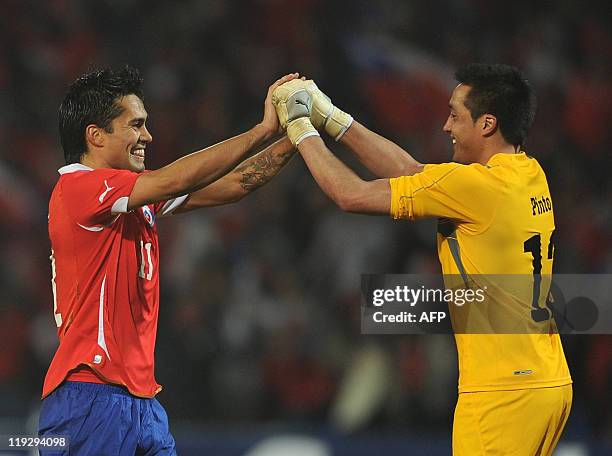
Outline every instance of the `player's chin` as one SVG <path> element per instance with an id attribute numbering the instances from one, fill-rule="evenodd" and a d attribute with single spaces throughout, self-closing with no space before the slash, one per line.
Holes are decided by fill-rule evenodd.
<path id="1" fill-rule="evenodd" d="M 468 164 L 469 162 L 461 151 L 462 150 L 458 149 L 456 145 L 455 145 L 453 150 L 452 161 L 458 163 L 464 164 Z"/>
<path id="2" fill-rule="evenodd" d="M 145 169 L 145 165 L 144 158 L 135 157 L 131 156 L 129 162 L 131 171 L 139 173 L 144 171 Z"/>
<path id="3" fill-rule="evenodd" d="M 462 163 L 461 156 L 461 154 L 457 152 L 457 149 L 455 148 L 452 155 L 451 161 L 458 163 Z"/>

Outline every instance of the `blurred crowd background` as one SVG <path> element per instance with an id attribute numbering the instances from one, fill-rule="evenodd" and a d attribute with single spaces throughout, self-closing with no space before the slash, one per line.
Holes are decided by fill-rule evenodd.
<path id="1" fill-rule="evenodd" d="M 56 0 L 0 0 L 0 370 L 0 423 L 24 422 L 38 407 L 42 381 L 56 346 L 50 279 L 47 202 L 64 160 L 57 133 L 57 109 L 70 82 L 90 68 L 130 64 L 140 68 L 145 78 L 145 100 L 154 141 L 147 149 L 147 167 L 154 169 L 190 152 L 242 132 L 261 120 L 266 87 L 281 75 L 295 70 L 315 80 L 334 102 L 361 122 L 403 146 L 424 163 L 450 160 L 451 140 L 442 132 L 456 66 L 473 61 L 505 62 L 522 68 L 537 90 L 539 110 L 526 148 L 546 169 L 554 201 L 557 228 L 556 273 L 612 273 L 612 153 L 612 16 L 608 1 L 494 2 L 479 0 L 379 1 L 265 0 L 232 1 Z M 157 397 L 166 406 L 173 428 L 225 429 L 270 425 L 286 429 L 316 429 L 340 435 L 435 435 L 450 445 L 452 412 L 456 397 L 456 353 L 452 336 L 364 336 L 360 334 L 360 273 L 438 273 L 434 222 L 409 223 L 341 213 L 320 191 L 297 155 L 275 180 L 237 204 L 176 216 L 160 222 L 162 290 L 156 373 L 165 390 Z M 563 341 L 574 380 L 574 407 L 563 440 L 603 448 L 612 444 L 612 339 L 608 336 L 564 336 Z M 327 144 L 364 177 L 370 175 L 328 137 Z"/>

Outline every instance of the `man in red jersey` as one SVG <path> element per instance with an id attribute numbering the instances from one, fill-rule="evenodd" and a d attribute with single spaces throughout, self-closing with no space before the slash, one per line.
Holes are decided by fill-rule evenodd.
<path id="1" fill-rule="evenodd" d="M 159 305 L 159 253 L 156 223 L 158 218 L 203 207 L 235 202 L 271 179 L 295 153 L 286 135 L 238 165 L 241 160 L 279 132 L 277 115 L 271 103 L 271 94 L 277 86 L 299 76 L 291 73 L 272 83 L 265 100 L 263 120 L 247 132 L 205 149 L 186 156 L 158 170 L 145 171 L 145 149 L 153 139 L 146 126 L 147 114 L 143 103 L 142 78 L 137 70 L 127 67 L 121 70 L 97 70 L 81 77 L 72 84 L 59 109 L 59 130 L 66 161 L 50 199 L 49 215 L 54 313 L 60 344 L 45 377 L 39 434 L 69 436 L 70 454 L 87 455 L 175 454 L 175 442 L 169 430 L 166 412 L 154 397 L 161 389 L 154 376 L 154 355 Z"/>

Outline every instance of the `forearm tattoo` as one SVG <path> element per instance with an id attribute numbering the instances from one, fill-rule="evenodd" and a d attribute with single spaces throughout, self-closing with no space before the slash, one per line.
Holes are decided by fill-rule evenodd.
<path id="1" fill-rule="evenodd" d="M 252 191 L 268 182 L 271 178 L 275 176 L 279 171 L 289 160 L 294 154 L 295 150 L 293 149 L 285 152 L 279 153 L 273 150 L 261 152 L 236 168 L 236 172 L 241 173 L 240 183 L 243 189 L 247 191 Z"/>

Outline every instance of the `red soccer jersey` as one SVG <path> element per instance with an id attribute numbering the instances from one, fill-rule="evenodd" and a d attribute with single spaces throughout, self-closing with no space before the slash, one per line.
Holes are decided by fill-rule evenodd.
<path id="1" fill-rule="evenodd" d="M 155 204 L 146 205 L 127 213 L 128 200 L 139 174 L 127 170 L 105 169 L 92 169 L 80 164 L 72 164 L 59 169 L 60 177 L 52 193 L 49 205 L 49 234 L 51 243 L 52 283 L 54 302 L 54 313 L 60 344 L 47 373 L 43 389 L 43 399 L 62 383 L 71 370 L 83 365 L 88 366 L 104 381 L 126 386 L 132 394 L 143 397 L 152 397 L 162 389 L 154 378 L 154 350 L 156 338 L 159 303 L 158 238 L 155 217 L 169 214 L 185 201 L 186 196 Z"/>

